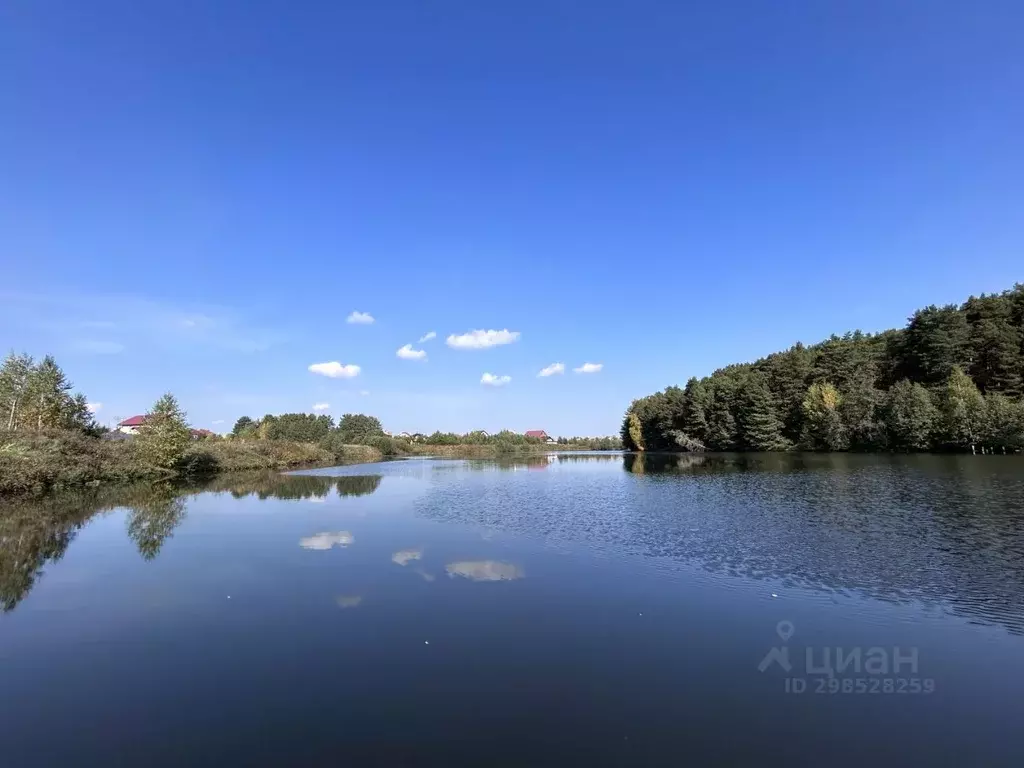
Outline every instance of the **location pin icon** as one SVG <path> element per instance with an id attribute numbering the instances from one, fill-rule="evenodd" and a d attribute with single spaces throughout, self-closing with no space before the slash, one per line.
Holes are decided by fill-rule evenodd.
<path id="1" fill-rule="evenodd" d="M 795 632 L 794 624 L 788 620 L 784 620 L 777 623 L 776 631 L 783 642 L 787 642 L 792 637 Z"/>

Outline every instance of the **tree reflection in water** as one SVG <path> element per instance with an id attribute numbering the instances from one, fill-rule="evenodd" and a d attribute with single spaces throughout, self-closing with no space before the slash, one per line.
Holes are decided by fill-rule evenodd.
<path id="1" fill-rule="evenodd" d="M 35 499 L 5 502 L 0 509 L 0 611 L 10 612 L 27 596 L 41 577 L 46 564 L 60 560 L 79 531 L 96 515 L 115 509 L 127 509 L 126 533 L 146 561 L 153 560 L 187 517 L 187 498 L 205 492 L 229 492 L 237 498 L 255 496 L 260 499 L 296 500 L 328 497 L 332 490 L 340 497 L 365 496 L 377 490 L 382 479 L 380 475 L 332 477 L 309 475 L 285 475 L 269 472 L 250 475 L 227 475 L 192 484 L 158 483 L 92 488 Z"/>
<path id="2" fill-rule="evenodd" d="M 141 556 L 147 560 L 152 560 L 158 555 L 165 541 L 172 536 L 174 531 L 186 516 L 186 499 L 172 488 L 165 486 L 156 486 L 149 489 L 142 499 L 131 504 L 127 518 L 127 535 L 135 544 Z"/>

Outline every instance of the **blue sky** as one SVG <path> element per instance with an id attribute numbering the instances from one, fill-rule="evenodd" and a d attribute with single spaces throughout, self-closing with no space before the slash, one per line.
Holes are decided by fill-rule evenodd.
<path id="1" fill-rule="evenodd" d="M 1024 277 L 1024 46 L 1024 5 L 1013 0 L 804 2 L 258 2 L 13 2 L 0 6 L 0 347 L 55 356 L 106 421 L 144 411 L 165 389 L 176 393 L 196 426 L 227 430 L 236 417 L 330 406 L 326 413 L 368 412 L 394 430 L 544 429 L 555 434 L 612 434 L 631 399 L 734 362 L 857 327 L 869 331 L 900 325 L 914 308 L 1008 287 Z M 483 349 L 452 348 L 445 340 L 477 329 L 518 332 L 517 340 Z M 328 362 L 360 366 L 354 378 L 318 376 L 308 366 Z M 395 352 L 410 342 L 427 360 L 400 359 Z M 346 323 L 353 310 L 372 314 L 373 324 Z M 503 387 L 481 384 L 482 374 L 511 377 Z M 539 370 L 559 361 L 566 372 L 538 378 Z M 587 362 L 603 365 L 598 373 L 573 373 Z"/>

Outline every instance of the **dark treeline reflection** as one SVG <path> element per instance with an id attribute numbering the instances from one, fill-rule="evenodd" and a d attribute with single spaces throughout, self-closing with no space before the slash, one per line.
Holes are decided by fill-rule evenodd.
<path id="1" fill-rule="evenodd" d="M 622 455 L 622 465 L 626 471 L 635 474 L 705 474 L 714 475 L 733 472 L 776 472 L 853 470 L 860 467 L 884 464 L 904 465 L 913 464 L 915 457 L 889 455 L 871 456 L 856 454 L 827 455 L 810 453 L 779 453 L 686 453 L 682 454 L 664 453 L 628 453 Z M 922 456 L 925 466 L 937 457 Z"/>
<path id="2" fill-rule="evenodd" d="M 556 454 L 558 463 L 582 463 L 605 462 L 611 462 L 618 461 L 622 454 L 618 451 L 605 453 L 584 453 L 580 454 L 568 453 L 560 453 Z"/>
<path id="3" fill-rule="evenodd" d="M 317 498 L 327 498 L 333 489 L 339 496 L 362 496 L 371 494 L 376 491 L 380 484 L 382 475 L 375 475 L 334 477 L 322 475 L 282 475 L 274 473 L 268 473 L 257 476 L 229 477 L 216 480 L 201 489 L 205 491 L 228 491 L 236 498 L 255 496 L 262 500 L 270 498 L 289 500 Z"/>
<path id="4" fill-rule="evenodd" d="M 498 480 L 467 487 L 455 483 L 439 484 L 417 504 L 417 513 L 435 519 L 586 545 L 593 550 L 623 551 L 699 567 L 705 571 L 811 589 L 838 595 L 853 594 L 891 602 L 922 601 L 974 620 L 997 624 L 1024 633 L 1024 456 L 851 454 L 704 454 L 629 454 L 619 457 L 630 481 L 624 484 L 614 473 L 564 473 L 563 482 L 546 487 L 543 494 L 510 494 L 498 505 L 489 502 Z"/>
<path id="5" fill-rule="evenodd" d="M 236 498 L 254 496 L 260 499 L 292 500 L 327 497 L 332 489 L 340 496 L 361 496 L 373 493 L 380 484 L 381 476 L 326 477 L 261 473 L 256 475 L 222 476 L 200 484 L 150 483 L 127 486 L 88 489 L 31 500 L 5 503 L 0 512 L 0 607 L 5 612 L 12 611 L 37 583 L 46 565 L 61 559 L 78 533 L 94 516 L 115 509 L 126 509 L 126 533 L 144 559 L 153 560 L 186 517 L 188 497 L 206 492 L 229 492 Z"/>
<path id="6" fill-rule="evenodd" d="M 495 469 L 507 471 L 513 471 L 525 469 L 542 470 L 556 463 L 576 463 L 609 462 L 619 461 L 622 454 L 616 451 L 604 453 L 554 453 L 538 455 L 501 456 L 493 458 L 481 459 L 467 459 L 464 463 L 443 465 L 436 468 L 447 470 L 461 471 L 467 468 L 476 471 L 491 471 Z"/>
<path id="7" fill-rule="evenodd" d="M 31 504 L 6 503 L 0 513 L 0 604 L 5 612 L 12 610 L 32 588 L 38 579 L 42 567 L 46 562 L 60 560 L 80 528 L 99 508 L 91 506 L 84 507 L 50 499 Z"/>

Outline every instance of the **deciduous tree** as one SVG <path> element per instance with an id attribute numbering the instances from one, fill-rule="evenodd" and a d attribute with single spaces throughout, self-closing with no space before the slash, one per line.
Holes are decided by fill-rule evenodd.
<path id="1" fill-rule="evenodd" d="M 29 355 L 11 352 L 0 369 L 0 406 L 4 409 L 0 413 L 0 417 L 8 430 L 16 430 L 20 422 L 21 411 L 24 407 L 29 388 L 31 373 L 33 369 L 33 360 Z"/>
<path id="2" fill-rule="evenodd" d="M 806 450 L 842 451 L 848 447 L 846 429 L 841 419 L 840 408 L 842 401 L 839 391 L 830 382 L 816 382 L 810 386 L 802 405 L 804 416 L 804 423 L 800 446 Z"/>
<path id="3" fill-rule="evenodd" d="M 972 380 L 958 367 L 954 367 L 944 386 L 938 393 L 938 404 L 939 418 L 936 431 L 937 442 L 944 447 L 956 450 L 971 450 L 972 454 L 985 433 L 986 405 L 984 398 Z"/>
<path id="4" fill-rule="evenodd" d="M 936 419 L 936 411 L 928 391 L 921 385 L 905 379 L 896 383 L 887 393 L 883 410 L 884 421 L 889 446 L 897 450 L 908 451 L 926 451 L 931 445 L 931 435 Z"/>

